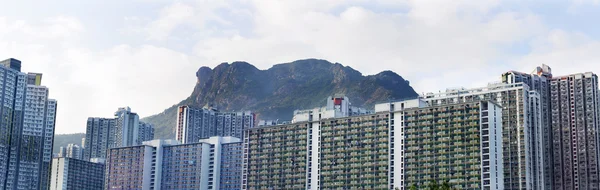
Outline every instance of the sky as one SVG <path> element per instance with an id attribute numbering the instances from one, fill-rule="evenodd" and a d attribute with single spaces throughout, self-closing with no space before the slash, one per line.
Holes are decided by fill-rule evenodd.
<path id="1" fill-rule="evenodd" d="M 539 65 L 548 64 L 556 76 L 582 72 L 600 72 L 600 0 L 532 0 L 510 1 L 488 0 L 372 0 L 310 0 L 306 1 L 238 0 L 234 1 L 190 0 L 98 0 L 11 1 L 4 0 L 0 14 L 0 59 L 17 58 L 23 62 L 22 72 L 43 72 L 42 84 L 50 88 L 50 97 L 58 100 L 57 134 L 85 132 L 87 117 L 111 117 L 118 107 L 129 106 L 142 117 L 159 113 L 190 95 L 195 84 L 195 72 L 202 66 L 213 67 L 223 62 L 246 61 L 264 70 L 275 64 L 310 58 L 324 59 L 351 67 L 369 76 L 390 69 L 404 77 L 418 93 L 443 91 L 447 88 L 483 86 L 498 80 L 501 73 L 510 70 L 529 72 Z"/>

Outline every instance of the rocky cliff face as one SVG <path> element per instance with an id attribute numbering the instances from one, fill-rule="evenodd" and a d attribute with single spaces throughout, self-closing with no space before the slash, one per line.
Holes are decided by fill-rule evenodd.
<path id="1" fill-rule="evenodd" d="M 391 71 L 384 71 L 376 75 L 364 76 L 359 72 L 349 67 L 336 63 L 331 63 L 325 60 L 307 59 L 276 65 L 266 70 L 260 70 L 246 62 L 223 63 L 212 69 L 203 66 L 196 72 L 197 83 L 190 97 L 158 114 L 142 119 L 156 126 L 156 138 L 173 138 L 176 124 L 176 108 L 181 105 L 203 106 L 209 104 L 214 106 L 223 111 L 233 111 L 250 110 L 256 112 L 260 119 L 277 119 L 290 120 L 294 110 L 323 106 L 327 97 L 338 93 L 345 94 L 355 106 L 372 107 L 375 103 L 392 99 L 415 97 L 418 95 L 404 78 Z"/>

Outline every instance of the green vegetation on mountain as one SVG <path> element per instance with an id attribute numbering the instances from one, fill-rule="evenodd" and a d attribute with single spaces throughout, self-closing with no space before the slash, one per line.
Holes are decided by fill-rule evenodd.
<path id="1" fill-rule="evenodd" d="M 199 107 L 210 104 L 222 111 L 236 111 L 249 110 L 254 111 L 259 119 L 272 119 L 291 120 L 293 111 L 299 109 L 307 109 L 322 106 L 326 103 L 326 97 L 336 94 L 344 94 L 350 98 L 351 103 L 355 106 L 370 108 L 376 103 L 389 100 L 409 98 L 418 95 L 404 78 L 391 71 L 384 71 L 375 75 L 364 76 L 359 72 L 347 66 L 318 59 L 306 59 L 288 63 L 278 64 L 266 70 L 260 70 L 246 62 L 223 63 L 212 69 L 203 66 L 196 72 L 197 83 L 190 97 L 156 115 L 141 119 L 155 125 L 155 138 L 174 138 L 176 121 L 177 107 L 181 105 L 189 105 Z"/>

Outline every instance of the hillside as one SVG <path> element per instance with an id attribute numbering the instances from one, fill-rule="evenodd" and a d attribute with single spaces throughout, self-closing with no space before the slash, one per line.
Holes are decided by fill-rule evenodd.
<path id="1" fill-rule="evenodd" d="M 354 106 L 372 107 L 375 103 L 392 99 L 400 99 L 418 96 L 417 94 L 405 79 L 391 71 L 384 71 L 375 75 L 364 76 L 358 71 L 338 63 L 331 63 L 325 60 L 307 59 L 288 63 L 278 64 L 266 70 L 260 70 L 246 62 L 222 63 L 214 68 L 202 67 L 196 72 L 197 83 L 190 96 L 184 100 L 156 115 L 141 119 L 155 125 L 155 138 L 174 138 L 177 106 L 183 105 L 202 106 L 208 104 L 216 106 L 219 110 L 226 111 L 252 110 L 257 113 L 258 119 L 275 119 L 290 120 L 294 110 L 324 106 L 326 97 L 339 93 L 346 94 Z"/>

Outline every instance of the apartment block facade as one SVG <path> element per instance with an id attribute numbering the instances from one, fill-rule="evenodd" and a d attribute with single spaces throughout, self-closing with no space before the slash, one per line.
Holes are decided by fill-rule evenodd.
<path id="1" fill-rule="evenodd" d="M 83 150 L 80 146 L 73 144 L 68 144 L 66 148 L 64 147 L 60 147 L 60 150 L 57 157 L 64 157 L 76 159 L 83 160 Z"/>
<path id="2" fill-rule="evenodd" d="M 10 118 L 0 120 L 0 189 L 14 189 L 18 170 L 17 166 L 19 162 L 20 141 L 24 109 L 26 88 L 27 84 L 25 80 L 25 74 L 20 72 L 21 62 L 15 59 L 7 59 L 9 60 L 0 61 L 1 66 L 0 67 L 0 97 L 2 101 L 1 111 L 0 113 L 3 118 Z"/>
<path id="3" fill-rule="evenodd" d="M 220 178 L 220 185 L 219 189 L 224 190 L 237 190 L 241 189 L 242 180 L 242 174 L 243 148 L 241 140 L 239 143 L 234 143 L 222 144 L 220 150 L 221 150 L 220 167 L 220 174 L 216 176 Z"/>
<path id="4" fill-rule="evenodd" d="M 88 118 L 87 122 L 85 146 L 86 148 L 83 154 L 83 159 L 88 161 L 93 158 L 106 158 L 107 150 L 111 148 L 141 145 L 143 141 L 148 141 L 154 139 L 154 130 L 151 124 L 140 122 L 137 113 L 132 112 L 129 107 L 119 108 L 115 113 L 115 118 L 100 118 L 92 117 Z"/>
<path id="5" fill-rule="evenodd" d="M 598 148 L 600 142 L 598 129 L 599 125 L 598 84 L 598 76 L 590 72 L 584 73 L 555 77 L 550 81 L 550 96 L 552 120 L 553 149 L 552 151 L 554 164 L 553 173 L 554 189 L 564 190 L 569 189 L 600 189 L 600 183 L 599 164 L 600 152 Z"/>
<path id="6" fill-rule="evenodd" d="M 318 187 L 322 189 L 354 189 L 358 188 L 371 189 L 388 189 L 389 181 L 388 170 L 388 166 L 390 162 L 389 141 L 389 114 L 386 113 L 382 114 L 375 114 L 336 119 L 326 119 L 320 121 L 320 150 L 313 149 L 316 154 L 310 155 L 319 158 L 318 162 L 308 162 L 319 167 L 310 168 L 316 170 L 318 175 L 320 170 L 320 177 L 316 178 L 318 183 Z M 312 124 L 313 130 L 315 130 L 316 125 Z M 316 132 L 311 135 L 315 136 Z"/>
<path id="7" fill-rule="evenodd" d="M 42 73 L 24 73 L 20 72 L 21 62 L 15 59 L 0 61 L 0 74 L 1 96 L 3 103 L 0 111 L 4 119 L 0 123 L 0 189 L 47 189 L 48 187 L 53 144 L 57 101 L 49 98 L 49 89 L 41 84 Z"/>
<path id="8" fill-rule="evenodd" d="M 198 140 L 208 138 L 214 136 L 230 136 L 238 138 L 243 138 L 244 129 L 253 128 L 255 123 L 255 115 L 251 112 L 220 112 L 215 109 L 207 107 L 201 108 L 195 108 L 188 106 L 180 106 L 178 109 L 176 133 L 176 140 L 177 140 L 185 144 L 198 142 Z"/>
<path id="9" fill-rule="evenodd" d="M 83 160 L 65 157 L 61 157 L 57 158 L 53 158 L 50 185 L 50 190 L 79 190 L 83 189 L 90 190 L 103 190 L 104 183 L 104 172 L 105 166 L 101 163 L 88 162 Z"/>
<path id="10" fill-rule="evenodd" d="M 234 171 L 235 166 L 230 163 L 241 163 L 242 159 L 241 150 L 241 139 L 233 137 L 212 137 L 207 139 L 203 139 L 196 143 L 182 144 L 174 140 L 156 140 L 144 142 L 143 145 L 110 149 L 107 160 L 105 189 L 160 189 L 164 190 L 175 189 L 199 189 L 203 190 L 230 189 L 240 189 L 241 173 Z"/>
<path id="11" fill-rule="evenodd" d="M 482 101 L 418 108 L 411 108 L 405 109 L 403 115 L 405 140 L 404 155 L 404 170 L 406 187 L 426 187 L 433 179 L 440 183 L 446 182 L 454 189 L 470 189 L 474 190 L 485 189 L 493 189 L 500 190 L 504 188 L 502 157 L 502 138 L 501 107 L 492 102 Z"/>
<path id="12" fill-rule="evenodd" d="M 552 115 L 550 109 L 551 105 L 550 98 L 550 81 L 552 78 L 552 72 L 550 67 L 546 65 L 542 65 L 533 70 L 531 73 L 525 73 L 514 71 L 510 71 L 502 74 L 502 82 L 508 84 L 523 83 L 530 87 L 530 91 L 535 91 L 539 96 L 539 100 L 541 116 L 539 120 L 539 125 L 532 129 L 532 141 L 540 145 L 540 146 L 535 147 L 539 149 L 530 156 L 534 159 L 534 163 L 539 163 L 541 166 L 533 168 L 535 175 L 533 179 L 538 189 L 543 189 L 548 190 L 552 189 L 553 177 L 552 150 L 552 129 L 551 125 Z M 531 105 L 534 109 L 537 106 Z"/>
<path id="13" fill-rule="evenodd" d="M 106 153 L 109 148 L 114 146 L 115 137 L 114 132 L 114 127 L 116 124 L 116 120 L 113 118 L 88 118 L 87 122 L 85 143 L 85 147 L 83 159 L 88 161 L 92 158 L 106 158 Z"/>
<path id="14" fill-rule="evenodd" d="M 309 189 L 307 177 L 311 173 L 307 169 L 310 154 L 308 150 L 308 123 L 299 123 L 279 126 L 272 126 L 260 128 L 251 128 L 246 131 L 244 141 L 244 153 L 242 185 L 242 189 L 254 190 L 267 189 L 295 189 L 299 190 L 304 189 Z"/>
<path id="15" fill-rule="evenodd" d="M 540 100 L 539 94 L 535 91 L 531 91 L 528 85 L 523 83 L 508 84 L 502 83 L 490 84 L 486 87 L 470 89 L 455 89 L 440 93 L 429 93 L 424 95 L 424 99 L 428 105 L 435 106 L 468 102 L 475 101 L 490 101 L 495 102 L 503 108 L 502 113 L 502 134 L 503 138 L 502 145 L 503 152 L 504 186 L 505 189 L 536 189 L 543 188 L 538 186 L 535 179 L 539 179 L 540 173 L 538 172 L 543 166 L 542 159 L 535 159 L 534 155 L 542 155 L 538 152 L 541 146 L 540 141 L 535 141 L 534 134 L 534 127 L 540 129 L 541 125 L 540 119 L 542 116 Z"/>
<path id="16" fill-rule="evenodd" d="M 433 106 L 429 106 L 423 98 L 398 102 L 377 104 L 373 114 L 357 115 L 349 117 L 324 118 L 316 112 L 307 116 L 309 121 L 248 129 L 244 141 L 244 158 L 242 188 L 247 190 L 268 189 L 405 189 L 411 184 L 421 187 L 432 179 L 443 180 L 448 179 L 455 189 L 503 189 L 502 126 L 501 107 L 491 102 L 477 100 L 461 103 Z M 451 138 L 460 138 L 468 142 L 460 145 L 450 144 Z M 451 172 L 460 168 L 470 170 L 452 177 Z M 420 119 L 430 119 L 428 126 L 424 121 L 416 120 L 415 112 L 421 114 Z M 446 147 L 434 147 L 430 144 L 444 142 Z M 443 148 L 446 158 L 437 158 Z M 433 120 L 450 120 L 445 123 L 433 123 Z M 430 166 L 420 164 L 427 159 Z M 422 171 L 428 171 L 431 173 L 423 177 Z M 424 127 L 431 127 L 430 131 L 424 132 Z M 415 150 L 431 152 L 426 155 Z M 454 116 L 448 113 L 462 112 Z M 451 166 L 458 163 L 463 166 Z M 441 110 L 434 113 L 430 110 Z M 405 145 L 409 141 L 413 144 Z M 404 166 L 411 166 L 410 170 Z"/>

